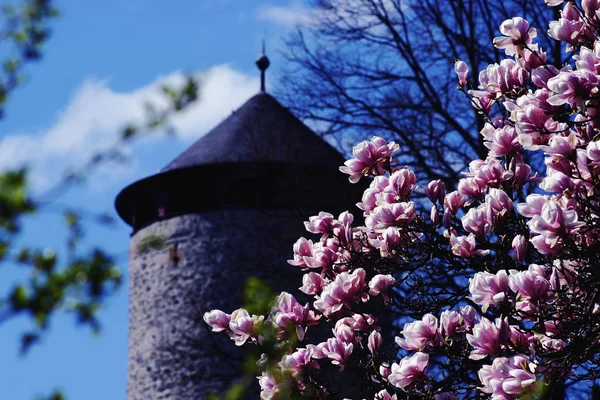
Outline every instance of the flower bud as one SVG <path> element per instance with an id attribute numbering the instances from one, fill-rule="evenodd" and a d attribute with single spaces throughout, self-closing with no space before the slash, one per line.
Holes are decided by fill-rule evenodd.
<path id="1" fill-rule="evenodd" d="M 469 69 L 468 65 L 463 61 L 459 60 L 457 60 L 454 66 L 454 69 L 458 77 L 460 87 L 461 86 L 462 87 L 466 86 Z"/>
<path id="2" fill-rule="evenodd" d="M 382 344 L 382 337 L 380 333 L 376 331 L 374 331 L 369 335 L 368 340 L 368 348 L 372 355 L 375 355 Z"/>
<path id="3" fill-rule="evenodd" d="M 521 261 L 525 260 L 527 253 L 527 241 L 523 235 L 516 235 L 512 242 L 512 249 L 517 260 Z"/>
<path id="4" fill-rule="evenodd" d="M 431 210 L 430 217 L 430 218 L 434 225 L 439 225 L 440 220 L 438 211 L 437 206 L 434 205 Z"/>

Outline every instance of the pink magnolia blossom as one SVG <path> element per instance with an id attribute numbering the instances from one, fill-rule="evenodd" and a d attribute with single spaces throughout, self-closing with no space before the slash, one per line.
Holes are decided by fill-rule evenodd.
<path id="1" fill-rule="evenodd" d="M 461 322 L 461 316 L 459 312 L 455 311 L 445 310 L 440 316 L 440 327 L 442 335 L 446 338 L 454 337 L 457 332 L 459 326 Z"/>
<path id="2" fill-rule="evenodd" d="M 449 210 L 452 214 L 456 214 L 460 208 L 464 205 L 465 201 L 464 196 L 457 191 L 453 191 L 445 196 L 444 200 L 444 204 L 447 210 Z"/>
<path id="3" fill-rule="evenodd" d="M 585 188 L 591 189 L 595 186 L 589 182 L 584 182 L 577 178 L 590 181 L 592 176 L 592 172 L 588 167 L 589 163 L 588 162 L 587 153 L 585 149 L 581 148 L 577 148 L 575 152 L 576 176 L 573 177 L 574 182 L 576 182 L 573 186 L 581 185 L 587 187 Z M 594 169 L 593 165 L 591 169 Z"/>
<path id="4" fill-rule="evenodd" d="M 479 198 L 482 194 L 484 187 L 480 185 L 480 181 L 473 177 L 465 178 L 459 180 L 458 187 L 458 191 L 461 195 L 466 196 L 473 198 Z"/>
<path id="5" fill-rule="evenodd" d="M 505 270 L 501 270 L 494 274 L 486 272 L 479 272 L 475 274 L 473 278 L 470 278 L 469 291 L 474 302 L 482 306 L 484 313 L 488 306 L 502 303 L 507 300 L 509 288 L 508 275 Z"/>
<path id="6" fill-rule="evenodd" d="M 600 162 L 600 142 L 598 141 L 591 141 L 587 146 L 586 150 L 586 154 L 589 160 L 595 164 L 599 164 Z"/>
<path id="7" fill-rule="evenodd" d="M 303 340 L 306 327 L 317 324 L 318 320 L 321 317 L 315 315 L 314 311 L 310 310 L 308 303 L 302 307 L 292 295 L 286 292 L 282 292 L 277 298 L 271 312 L 272 315 L 271 320 L 278 326 L 282 328 L 287 328 L 291 326 L 295 326 L 300 340 Z"/>
<path id="8" fill-rule="evenodd" d="M 485 393 L 492 394 L 493 398 L 502 399 L 514 399 L 515 397 L 531 391 L 533 389 L 536 378 L 534 373 L 535 367 L 526 356 L 518 354 L 509 358 L 499 357 L 494 360 L 491 366 L 487 365 L 483 366 L 478 373 L 479 378 L 483 385 L 481 391 Z"/>
<path id="9" fill-rule="evenodd" d="M 548 99 L 548 103 L 555 106 L 559 106 L 565 104 L 569 104 L 572 108 L 583 109 L 586 101 L 598 93 L 599 79 L 595 72 L 587 70 L 579 70 L 575 71 L 562 71 L 555 77 L 548 80 L 548 89 L 552 91 L 554 95 Z"/>
<path id="10" fill-rule="evenodd" d="M 250 316 L 248 312 L 244 309 L 236 309 L 231 315 L 231 319 L 229 325 L 230 330 L 228 333 L 231 338 L 235 342 L 236 346 L 241 346 L 250 338 L 255 338 L 258 332 L 258 328 L 262 323 L 264 319 L 264 316 L 258 316 L 254 315 Z"/>
<path id="11" fill-rule="evenodd" d="M 534 338 L 538 340 L 543 350 L 550 352 L 560 351 L 566 347 L 566 342 L 560 339 L 556 339 L 542 334 L 539 334 Z"/>
<path id="12" fill-rule="evenodd" d="M 548 89 L 546 90 L 537 90 L 534 94 L 534 99 L 541 100 L 533 104 L 528 104 L 528 106 L 537 106 L 538 110 L 531 109 L 530 112 L 538 114 L 540 118 L 542 117 L 539 111 L 545 111 L 552 110 L 552 106 L 546 102 L 547 100 L 552 94 L 548 87 L 548 80 L 558 75 L 559 71 L 556 67 L 546 65 L 535 68 L 531 72 L 531 77 L 533 84 L 542 89 Z M 547 115 L 544 119 L 544 121 L 551 121 L 551 115 Z M 521 123 L 518 118 L 514 118 L 518 126 Z"/>
<path id="13" fill-rule="evenodd" d="M 313 244 L 312 240 L 308 240 L 304 237 L 300 237 L 293 246 L 293 250 L 294 256 L 293 260 L 288 260 L 289 264 L 294 266 L 307 267 L 306 259 L 313 256 Z"/>
<path id="14" fill-rule="evenodd" d="M 389 184 L 389 180 L 387 176 L 376 176 L 371 183 L 368 189 L 363 192 L 362 201 L 363 202 L 357 203 L 357 207 L 367 213 L 375 209 L 379 205 L 379 194 L 383 192 L 388 185 Z"/>
<path id="15" fill-rule="evenodd" d="M 334 337 L 341 341 L 345 343 L 354 343 L 356 339 L 356 336 L 353 329 L 349 325 L 343 324 L 336 324 L 333 330 Z"/>
<path id="16" fill-rule="evenodd" d="M 512 211 L 514 207 L 512 201 L 505 191 L 501 190 L 502 189 L 491 188 L 488 193 L 485 197 L 485 204 L 487 215 L 487 219 L 490 224 L 493 224 L 495 221 L 504 219 L 504 217 Z"/>
<path id="17" fill-rule="evenodd" d="M 451 227 L 453 215 L 451 211 L 448 209 L 446 209 L 443 214 L 442 221 L 442 226 L 443 226 L 447 229 L 449 229 Z"/>
<path id="18" fill-rule="evenodd" d="M 469 332 L 477 322 L 478 316 L 477 312 L 472 306 L 468 305 L 459 309 L 462 320 L 462 325 L 458 328 L 462 332 Z"/>
<path id="19" fill-rule="evenodd" d="M 379 275 L 374 276 L 369 283 L 369 294 L 375 296 L 381 294 L 385 294 L 395 283 L 395 279 L 390 275 L 377 274 Z"/>
<path id="20" fill-rule="evenodd" d="M 305 269 L 312 268 L 321 268 L 325 271 L 330 270 L 340 257 L 338 252 L 339 248 L 339 244 L 337 240 L 331 238 L 315 243 L 312 248 L 312 256 L 306 256 L 302 257 L 304 263 L 306 267 Z"/>
<path id="21" fill-rule="evenodd" d="M 579 16 L 577 10 L 570 1 L 568 2 L 561 12 L 561 18 L 557 21 L 550 22 L 548 31 L 548 35 L 557 40 L 567 43 L 566 50 L 571 51 L 579 42 L 585 23 Z M 554 3 L 559 0 L 550 0 Z"/>
<path id="22" fill-rule="evenodd" d="M 353 231 L 352 224 L 354 220 L 354 216 L 348 211 L 343 211 L 338 217 L 338 219 L 333 221 L 333 233 L 334 235 L 342 245 L 349 245 L 352 241 Z"/>
<path id="23" fill-rule="evenodd" d="M 363 192 L 362 201 L 356 204 L 357 207 L 365 212 L 365 214 L 373 210 L 377 207 L 378 203 L 378 195 L 381 191 L 369 188 Z"/>
<path id="24" fill-rule="evenodd" d="M 537 36 L 537 32 L 534 28 L 530 28 L 528 22 L 522 18 L 518 17 L 506 20 L 501 24 L 500 29 L 501 33 L 506 36 L 494 38 L 493 43 L 495 47 L 505 49 L 505 53 L 509 56 L 516 55 L 516 57 L 522 57 L 525 46 L 531 43 L 532 39 Z"/>
<path id="25" fill-rule="evenodd" d="M 401 333 L 403 338 L 396 337 L 396 343 L 405 350 L 422 350 L 428 346 L 436 346 L 440 341 L 441 336 L 438 327 L 438 319 L 431 314 L 427 314 L 423 316 L 422 320 L 417 320 L 410 323 L 406 323 Z"/>
<path id="26" fill-rule="evenodd" d="M 325 239 L 332 232 L 334 218 L 332 214 L 325 212 L 320 212 L 317 216 L 313 216 L 309 217 L 309 221 L 304 222 L 305 227 L 307 231 L 313 233 L 317 234 L 321 234 Z"/>
<path id="27" fill-rule="evenodd" d="M 458 334 L 471 331 L 476 322 L 477 314 L 474 308 L 470 306 L 466 306 L 457 311 L 445 310 L 440 316 L 440 327 L 442 335 L 446 338 L 451 338 Z"/>
<path id="28" fill-rule="evenodd" d="M 303 281 L 302 279 L 303 285 L 298 289 L 308 295 L 318 295 L 322 292 L 323 287 L 327 285 L 328 281 L 323 278 L 320 274 L 313 272 L 309 272 L 303 276 Z"/>
<path id="29" fill-rule="evenodd" d="M 547 59 L 546 53 L 541 49 L 537 43 L 531 43 L 524 49 L 520 57 L 516 59 L 517 63 L 523 68 L 529 72 L 536 68 L 546 65 Z"/>
<path id="30" fill-rule="evenodd" d="M 474 97 L 483 97 L 488 94 L 497 100 L 507 94 L 521 90 L 527 82 L 530 74 L 523 68 L 517 64 L 514 60 L 508 59 L 504 59 L 498 64 L 494 64 L 490 65 L 485 69 L 480 72 L 479 77 L 480 87 L 484 91 L 469 91 Z"/>
<path id="31" fill-rule="evenodd" d="M 377 232 L 382 232 L 389 227 L 394 226 L 405 226 L 416 218 L 416 213 L 415 204 L 412 202 L 402 202 L 400 203 L 396 203 L 379 206 L 367 217 L 365 223 L 367 227 Z"/>
<path id="32" fill-rule="evenodd" d="M 582 0 L 581 5 L 583 9 L 586 16 L 593 19 L 594 18 L 598 16 L 598 12 L 600 8 L 600 3 L 596 0 Z"/>
<path id="33" fill-rule="evenodd" d="M 574 189 L 576 185 L 574 180 L 568 176 L 556 170 L 548 168 L 546 177 L 545 177 L 540 185 L 540 188 L 547 192 L 554 193 L 562 193 Z"/>
<path id="34" fill-rule="evenodd" d="M 549 197 L 537 194 L 532 194 L 527 197 L 525 203 L 521 203 L 517 205 L 517 209 L 519 213 L 525 217 L 532 218 L 533 216 L 541 214 L 543 206 L 547 203 Z"/>
<path id="35" fill-rule="evenodd" d="M 322 292 L 319 297 L 314 303 L 314 307 L 328 317 L 332 314 L 340 310 L 345 306 L 357 300 L 367 301 L 369 297 L 365 290 L 365 281 L 366 273 L 364 269 L 360 268 L 355 270 L 351 273 L 345 272 L 338 274 L 334 280 L 324 287 Z"/>
<path id="36" fill-rule="evenodd" d="M 527 271 L 512 271 L 509 275 L 509 287 L 519 298 L 523 298 L 532 301 L 542 300 L 548 298 L 550 287 L 550 283 L 546 278 L 543 269 L 541 270 L 535 265 L 533 263 Z"/>
<path id="37" fill-rule="evenodd" d="M 543 254 L 557 254 L 563 250 L 564 239 L 572 236 L 584 224 L 578 220 L 577 210 L 567 209 L 562 206 L 556 201 L 547 198 L 541 209 L 539 214 L 533 215 L 531 219 L 527 224 L 534 235 L 530 240 L 536 249 Z"/>
<path id="38" fill-rule="evenodd" d="M 575 132 L 571 132 L 568 136 L 555 135 L 550 140 L 547 146 L 541 146 L 541 149 L 549 156 L 546 160 L 546 165 L 550 168 L 568 175 L 572 174 L 573 166 L 571 160 L 579 144 L 579 141 Z"/>
<path id="39" fill-rule="evenodd" d="M 353 330 L 358 331 L 366 331 L 372 329 L 372 325 L 373 325 L 375 321 L 372 317 L 367 314 L 363 315 L 359 314 L 355 314 L 351 317 L 347 317 L 340 319 L 336 322 L 336 326 L 344 324 L 350 326 Z"/>
<path id="40" fill-rule="evenodd" d="M 389 184 L 384 190 L 384 194 L 387 202 L 407 201 L 415 189 L 416 177 L 413 171 L 412 171 L 407 168 L 400 168 L 392 173 L 389 178 Z"/>
<path id="41" fill-rule="evenodd" d="M 490 113 L 495 103 L 497 102 L 495 94 L 489 93 L 484 91 L 470 90 L 469 89 L 468 93 L 473 96 L 471 100 L 471 103 L 474 108 L 479 111 L 488 114 Z"/>
<path id="42" fill-rule="evenodd" d="M 537 183 L 541 182 L 541 179 L 537 177 L 537 173 L 532 174 L 531 167 L 524 163 L 520 162 L 514 164 L 513 170 L 514 174 L 513 178 L 517 189 L 521 189 L 527 182 Z"/>
<path id="43" fill-rule="evenodd" d="M 212 310 L 208 312 L 205 312 L 203 316 L 203 320 L 211 327 L 213 332 L 218 332 L 225 331 L 229 329 L 229 324 L 231 319 L 231 315 L 227 314 L 222 311 L 218 310 Z"/>
<path id="44" fill-rule="evenodd" d="M 277 382 L 274 377 L 270 375 L 266 372 L 263 372 L 261 376 L 257 377 L 261 389 L 260 398 L 262 400 L 274 400 L 280 391 Z"/>
<path id="45" fill-rule="evenodd" d="M 336 338 L 330 338 L 326 341 L 316 346 L 311 346 L 311 351 L 314 351 L 313 358 L 326 358 L 330 359 L 332 364 L 339 366 L 340 370 L 343 370 L 346 362 L 352 353 L 354 346 L 352 343 L 343 342 Z"/>
<path id="46" fill-rule="evenodd" d="M 291 354 L 284 355 L 281 361 L 278 363 L 282 370 L 291 372 L 292 377 L 298 377 L 298 375 L 302 373 L 304 369 L 309 368 L 319 368 L 318 362 L 312 359 L 312 351 L 305 348 L 301 348 Z"/>
<path id="47" fill-rule="evenodd" d="M 488 356 L 497 354 L 501 349 L 510 339 L 510 327 L 508 323 L 505 319 L 498 318 L 494 324 L 490 320 L 483 318 L 473 329 L 473 333 L 466 335 L 467 340 L 474 349 L 470 353 L 469 358 L 475 360 L 479 360 Z"/>
<path id="48" fill-rule="evenodd" d="M 501 187 L 503 183 L 511 179 L 513 175 L 512 171 L 506 170 L 502 164 L 495 158 L 490 157 L 484 161 L 485 160 L 478 160 L 474 161 L 469 164 L 469 172 L 463 174 L 473 177 L 481 189 L 488 187 L 495 188 Z"/>
<path id="49" fill-rule="evenodd" d="M 390 395 L 388 391 L 384 389 L 375 394 L 374 400 L 397 400 L 397 398 L 396 394 L 392 395 Z"/>
<path id="50" fill-rule="evenodd" d="M 570 263 L 559 260 L 555 260 L 552 266 L 550 276 L 548 279 L 550 283 L 550 286 L 553 291 L 558 291 L 567 287 L 574 284 L 576 280 L 575 275 L 573 270 L 577 266 L 570 265 Z"/>
<path id="51" fill-rule="evenodd" d="M 470 258 L 474 256 L 484 256 L 489 254 L 490 250 L 476 250 L 475 235 L 471 233 L 467 236 L 456 236 L 453 234 L 450 235 L 450 240 L 451 252 L 455 255 L 459 257 L 466 258 Z"/>
<path id="52" fill-rule="evenodd" d="M 516 121 L 515 128 L 519 135 L 517 139 L 520 145 L 529 150 L 536 150 L 535 145 L 541 143 L 547 135 L 541 135 L 547 131 L 556 131 L 560 130 L 560 126 L 552 119 L 551 114 L 552 110 L 547 107 L 541 107 L 535 97 L 520 107 L 514 107 L 512 112 Z M 543 93 L 549 97 L 550 91 L 539 91 L 535 93 L 539 96 Z M 538 76 L 537 71 L 532 74 L 536 77 Z M 553 75 L 546 77 L 549 78 L 553 77 Z"/>
<path id="53" fill-rule="evenodd" d="M 345 166 L 339 167 L 340 171 L 350 175 L 349 180 L 352 184 L 358 182 L 362 176 L 371 175 L 382 175 L 385 171 L 389 169 L 389 163 L 391 158 L 391 154 L 400 147 L 393 142 L 389 143 L 384 139 L 375 135 L 369 142 L 365 141 L 353 147 L 353 152 L 354 158 L 345 162 Z"/>
<path id="54" fill-rule="evenodd" d="M 476 208 L 471 208 L 465 215 L 461 220 L 463 227 L 466 231 L 476 235 L 477 236 L 481 236 L 487 233 L 489 227 L 487 215 L 486 207 L 482 205 Z"/>
<path id="55" fill-rule="evenodd" d="M 506 121 L 500 117 L 493 117 L 490 121 L 486 121 L 483 127 L 480 131 L 480 135 L 485 139 L 483 140 L 491 141 L 496 130 L 502 128 L 506 125 Z M 509 111 L 512 111 L 512 107 L 515 107 L 514 102 L 506 100 L 505 103 Z M 515 100 L 519 102 L 519 99 Z"/>
<path id="56" fill-rule="evenodd" d="M 427 367 L 429 360 L 429 354 L 418 352 L 410 357 L 404 357 L 399 364 L 393 363 L 391 367 L 391 372 L 387 378 L 391 385 L 401 388 L 405 388 L 409 386 L 425 376 L 425 368 Z"/>
<path id="57" fill-rule="evenodd" d="M 519 135 L 515 127 L 507 125 L 496 130 L 491 140 L 484 142 L 485 146 L 489 148 L 490 150 L 489 154 L 494 157 L 500 157 L 513 154 L 519 150 L 522 146 L 519 140 Z"/>
<path id="58" fill-rule="evenodd" d="M 380 249 L 381 257 L 390 257 L 394 254 L 394 250 L 403 247 L 406 243 L 408 239 L 406 234 L 402 234 L 399 228 L 395 227 L 388 227 L 381 235 L 376 238 L 370 239 L 370 243 L 376 248 Z"/>
<path id="59" fill-rule="evenodd" d="M 573 59 L 577 61 L 575 63 L 576 69 L 586 69 L 600 74 L 600 44 L 597 40 L 594 44 L 592 50 L 584 46 L 581 47 L 579 54 L 574 55 Z"/>

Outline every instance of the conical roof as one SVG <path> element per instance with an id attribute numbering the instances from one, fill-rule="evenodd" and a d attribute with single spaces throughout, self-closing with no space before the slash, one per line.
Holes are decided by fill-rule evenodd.
<path id="1" fill-rule="evenodd" d="M 300 165 L 324 166 L 335 168 L 343 163 L 344 159 L 337 151 L 325 142 L 268 93 L 259 93 L 250 99 L 221 123 L 201 138 L 174 160 L 160 171 L 163 172 L 195 166 L 232 162 L 262 162 L 267 161 L 289 163 Z"/>
<path id="2" fill-rule="evenodd" d="M 179 215 L 214 210 L 253 208 L 270 209 L 280 209 L 329 210 L 335 212 L 346 210 L 360 198 L 363 187 L 348 184 L 347 177 L 337 169 L 345 160 L 335 149 L 312 131 L 269 94 L 262 92 L 253 97 L 156 174 L 131 184 L 120 192 L 115 201 L 117 212 L 136 231 L 156 221 Z"/>

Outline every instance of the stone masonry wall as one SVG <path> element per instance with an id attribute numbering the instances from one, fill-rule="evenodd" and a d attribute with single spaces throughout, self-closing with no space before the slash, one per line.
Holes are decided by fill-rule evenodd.
<path id="1" fill-rule="evenodd" d="M 235 378 L 239 376 L 239 363 L 244 354 L 225 334 L 212 334 L 201 319 L 204 312 L 215 308 L 230 312 L 241 305 L 243 284 L 248 276 L 256 276 L 272 284 L 278 290 L 287 290 L 294 293 L 301 284 L 300 271 L 288 265 L 286 260 L 292 257 L 292 244 L 305 233 L 302 222 L 311 214 L 290 211 L 228 210 L 181 216 L 155 223 L 137 232 L 132 238 L 130 248 L 130 309 L 128 387 L 128 400 L 172 400 L 201 399 L 212 390 L 223 390 Z M 140 252 L 140 242 L 150 235 L 167 238 L 166 247 Z"/>

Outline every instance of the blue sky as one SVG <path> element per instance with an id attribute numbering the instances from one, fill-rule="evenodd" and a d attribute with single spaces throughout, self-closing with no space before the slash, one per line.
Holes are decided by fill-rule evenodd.
<path id="1" fill-rule="evenodd" d="M 0 121 L 0 170 L 21 165 L 29 166 L 34 191 L 40 193 L 51 187 L 66 169 L 80 166 L 92 152 L 110 145 L 123 124 L 142 120 L 144 101 L 160 101 L 157 90 L 161 83 L 178 83 L 184 73 L 196 73 L 202 84 L 201 101 L 173 120 L 178 136 L 174 139 L 158 134 L 137 142 L 127 150 L 131 157 L 126 165 L 108 165 L 95 172 L 85 184 L 71 190 L 56 200 L 54 204 L 26 222 L 21 243 L 61 249 L 66 234 L 55 211 L 63 205 L 99 212 L 109 211 L 114 215 L 113 202 L 118 191 L 129 183 L 154 173 L 259 90 L 258 72 L 254 64 L 263 36 L 267 37 L 268 54 L 272 62 L 268 75 L 269 84 L 276 86 L 282 40 L 296 22 L 306 22 L 306 8 L 300 0 L 102 0 L 57 0 L 62 15 L 56 22 L 42 61 L 28 68 L 29 81 L 10 98 L 5 120 Z M 0 325 L 0 399 L 27 400 L 60 388 L 70 400 L 124 399 L 126 391 L 127 359 L 127 286 L 126 280 L 122 290 L 108 301 L 100 315 L 103 330 L 99 337 L 77 326 L 70 316 L 60 316 L 53 321 L 50 333 L 24 358 L 18 356 L 19 334 L 30 325 L 25 317 Z M 119 256 L 119 264 L 126 275 L 129 229 L 120 221 L 113 229 L 87 224 L 88 245 L 97 245 Z M 0 270 L 0 290 L 6 291 L 23 277 L 23 270 L 3 264 Z"/>

